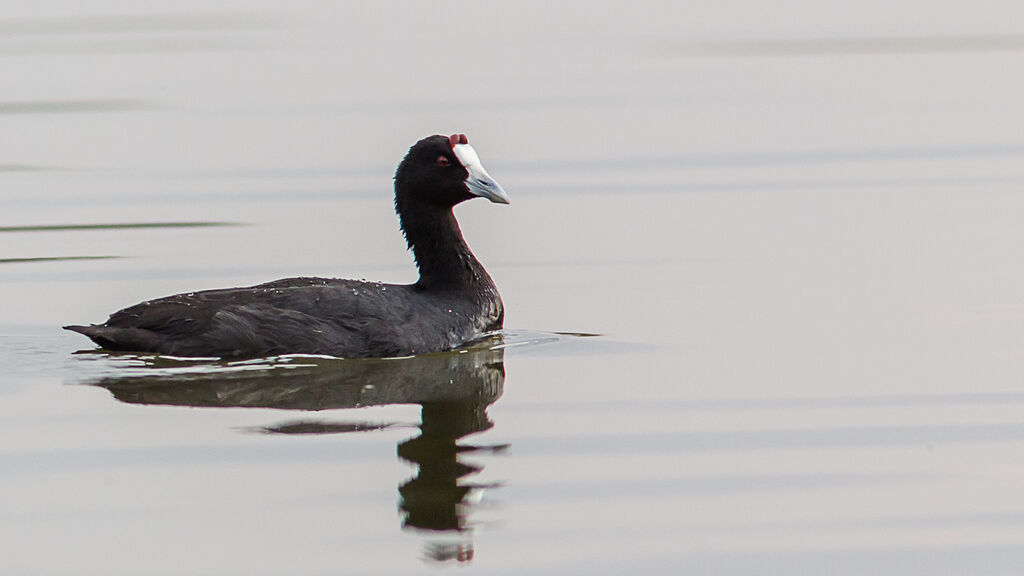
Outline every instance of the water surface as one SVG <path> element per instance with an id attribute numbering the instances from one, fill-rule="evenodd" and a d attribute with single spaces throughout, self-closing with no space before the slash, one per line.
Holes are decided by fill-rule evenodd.
<path id="1" fill-rule="evenodd" d="M 481 574 L 866 574 L 1018 574 L 1024 569 L 1024 509 L 1018 504 L 1024 444 L 1024 273 L 1020 261 L 1024 142 L 1020 129 L 1024 19 L 1010 7 L 822 3 L 772 6 L 736 1 L 708 7 L 674 3 L 376 3 L 367 6 L 185 3 L 163 11 L 111 2 L 11 8 L 0 21 L 0 75 L 8 79 L 0 105 L 0 460 L 0 551 L 11 574 L 409 574 L 457 563 Z M 60 325 L 101 321 L 113 310 L 156 296 L 306 275 L 412 282 L 416 275 L 392 211 L 391 177 L 407 147 L 426 134 L 464 132 L 513 200 L 508 208 L 474 201 L 457 208 L 466 238 L 502 290 L 509 330 L 462 353 L 358 362 L 296 356 L 239 363 L 103 354 Z"/>

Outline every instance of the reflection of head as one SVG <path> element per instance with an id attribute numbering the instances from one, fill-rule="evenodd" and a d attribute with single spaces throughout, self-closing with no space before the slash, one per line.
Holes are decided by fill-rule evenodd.
<path id="1" fill-rule="evenodd" d="M 402 498 L 401 507 L 405 514 L 404 524 L 409 527 L 431 530 L 463 530 L 465 517 L 460 508 L 468 493 L 477 486 L 459 483 L 463 477 L 477 472 L 482 468 L 459 461 L 459 453 L 473 449 L 458 445 L 457 441 L 466 435 L 485 430 L 492 426 L 485 413 L 486 405 L 472 402 L 424 403 L 422 413 L 422 434 L 399 445 L 397 454 L 404 459 L 418 465 L 418 474 L 399 488 Z"/>

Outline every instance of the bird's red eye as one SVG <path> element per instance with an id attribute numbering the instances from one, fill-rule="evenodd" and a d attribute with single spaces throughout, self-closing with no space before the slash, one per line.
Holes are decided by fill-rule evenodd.
<path id="1" fill-rule="evenodd" d="M 443 156 L 439 156 L 437 160 L 437 164 L 442 167 L 446 167 L 450 165 L 450 161 L 446 156 L 442 155 Z"/>

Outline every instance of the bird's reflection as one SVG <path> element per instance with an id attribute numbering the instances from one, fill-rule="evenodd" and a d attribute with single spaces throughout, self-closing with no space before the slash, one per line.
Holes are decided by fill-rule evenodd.
<path id="1" fill-rule="evenodd" d="M 432 561 L 464 561 L 473 559 L 472 531 L 466 520 L 487 485 L 468 482 L 465 478 L 482 470 L 482 466 L 464 461 L 463 455 L 474 451 L 502 449 L 498 446 L 474 446 L 459 442 L 467 436 L 493 427 L 486 411 L 502 394 L 505 375 L 501 340 L 493 338 L 470 348 L 455 352 L 400 359 L 343 360 L 300 357 L 265 361 L 210 364 L 153 357 L 130 357 L 113 378 L 108 375 L 90 383 L 108 389 L 118 400 L 129 403 L 210 407 L 251 407 L 314 411 L 395 404 L 418 404 L 423 408 L 419 435 L 398 444 L 398 457 L 416 466 L 416 475 L 399 486 L 403 528 L 426 531 L 425 555 Z M 298 435 L 372 431 L 393 426 L 387 423 L 342 423 L 305 419 L 261 428 L 261 432 Z"/>

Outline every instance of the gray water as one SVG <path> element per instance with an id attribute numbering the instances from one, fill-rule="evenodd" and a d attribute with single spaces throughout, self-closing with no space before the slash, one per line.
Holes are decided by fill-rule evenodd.
<path id="1" fill-rule="evenodd" d="M 1019 574 L 1024 568 L 1024 354 L 1024 195 L 1024 10 L 1012 4 L 854 3 L 301 3 L 177 3 L 160 7 L 105 1 L 5 6 L 0 25 L 0 561 L 3 574 L 408 574 L 459 564 L 479 574 Z M 475 201 L 457 208 L 465 236 L 502 290 L 508 330 L 461 353 L 363 363 L 322 358 L 282 358 L 236 363 L 106 355 L 60 325 L 103 321 L 111 311 L 155 296 L 308 275 L 408 282 L 416 277 L 391 207 L 391 174 L 408 147 L 424 135 L 465 131 L 490 172 L 513 197 L 509 207 Z"/>

